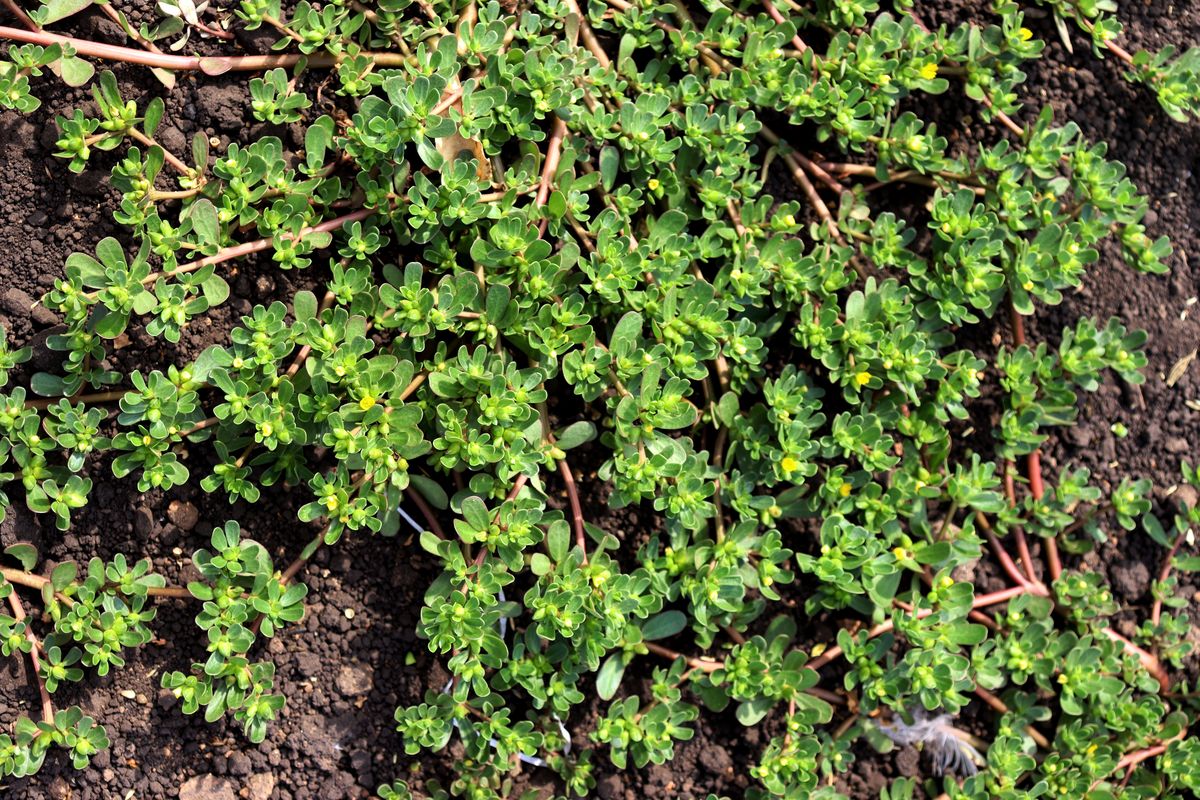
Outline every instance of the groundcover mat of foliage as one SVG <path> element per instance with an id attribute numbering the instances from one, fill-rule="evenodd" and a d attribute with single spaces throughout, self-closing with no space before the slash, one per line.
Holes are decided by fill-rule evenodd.
<path id="1" fill-rule="evenodd" d="M 1196 39 L 1196 13 L 1067 1 L 878 8 L 874 2 L 699 4 L 362 4 L 121 7 L 59 0 L 38 8 L 13 2 L 0 32 L 14 47 L 0 66 L 4 241 L 3 545 L 0 772 L 7 797 L 349 797 L 378 796 L 1189 797 L 1200 786 L 1191 626 L 1198 429 L 1194 250 L 1197 56 L 1167 47 Z"/>

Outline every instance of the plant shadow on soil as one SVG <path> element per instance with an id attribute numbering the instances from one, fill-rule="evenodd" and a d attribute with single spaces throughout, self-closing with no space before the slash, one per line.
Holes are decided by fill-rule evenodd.
<path id="1" fill-rule="evenodd" d="M 62 690 L 59 705 L 77 703 L 107 727 L 113 744 L 80 773 L 54 752 L 38 776 L 0 788 L 5 798 L 170 798 L 196 776 L 214 776 L 204 793 L 220 800 L 222 787 L 254 800 L 367 797 L 378 784 L 398 778 L 448 778 L 448 756 L 406 757 L 392 721 L 393 710 L 444 686 L 448 674 L 414 634 L 423 592 L 436 575 L 432 560 L 403 532 L 394 539 L 352 536 L 319 553 L 301 578 L 309 587 L 307 618 L 263 646 L 289 704 L 261 746 L 250 746 L 236 724 L 186 717 L 158 684 L 164 671 L 185 670 L 204 653 L 191 604 L 160 602 L 154 642 L 130 654 L 128 667 Z M 1029 21 L 1048 51 L 1029 67 L 1024 119 L 1049 103 L 1060 120 L 1075 119 L 1088 139 L 1106 141 L 1150 200 L 1149 233 L 1172 235 L 1176 249 L 1167 277 L 1137 277 L 1106 250 L 1079 291 L 1030 322 L 1030 338 L 1056 344 L 1061 330 L 1082 315 L 1119 316 L 1128 326 L 1149 331 L 1147 381 L 1139 389 L 1109 379 L 1096 394 L 1082 395 L 1079 424 L 1055 436 L 1044 456 L 1048 476 L 1067 466 L 1087 466 L 1106 490 L 1126 476 L 1154 478 L 1158 512 L 1167 514 L 1180 458 L 1198 459 L 1200 416 L 1184 402 L 1200 399 L 1200 364 L 1168 388 L 1164 376 L 1200 342 L 1200 281 L 1191 254 L 1200 254 L 1200 203 L 1194 171 L 1200 152 L 1200 126 L 1172 123 L 1145 90 L 1125 84 L 1114 61 L 1096 59 L 1078 37 L 1074 56 L 1065 52 L 1049 18 Z M 59 358 L 43 344 L 58 320 L 32 303 L 53 285 L 69 252 L 91 249 L 102 236 L 126 237 L 110 218 L 117 198 L 107 183 L 110 153 L 76 177 L 53 155 L 54 115 L 90 105 L 90 93 L 42 78 L 43 108 L 28 116 L 0 113 L 1 250 L 12 255 L 0 265 L 0 319 L 13 341 L 34 343 L 32 370 L 53 369 Z M 92 501 L 65 535 L 16 504 L 0 527 L 0 542 L 34 541 L 50 561 L 149 555 L 172 583 L 187 581 L 190 552 L 206 544 L 210 528 L 234 518 L 284 566 L 315 532 L 295 519 L 297 494 L 274 488 L 253 506 L 227 503 L 189 487 L 139 494 L 132 479 L 113 480 L 106 461 L 88 465 L 97 486 Z M 672 763 L 619 773 L 598 758 L 596 795 L 606 800 L 741 795 L 750 784 L 748 769 L 777 728 L 778 721 L 743 730 L 731 714 L 703 713 Z M 275 133 L 294 146 L 296 130 L 271 131 L 243 116 L 247 95 L 239 79 L 181 76 L 175 90 L 165 92 L 138 69 L 115 70 L 128 97 L 163 96 L 168 106 L 161 139 L 179 153 L 196 132 L 220 140 L 217 150 L 242 137 Z M 219 340 L 252 304 L 288 299 L 298 290 L 318 286 L 320 270 L 284 274 L 253 258 L 230 269 L 231 301 L 191 327 L 177 346 L 135 332 L 111 355 L 112 368 L 123 371 L 190 358 Z M 1115 627 L 1126 635 L 1149 612 L 1151 579 L 1164 555 L 1143 534 L 1116 530 L 1097 550 L 1068 561 L 1105 574 L 1126 609 Z M 1125 5 L 1121 13 L 1131 42 L 1151 49 L 1200 40 L 1200 8 Z M 600 458 L 594 450 L 574 463 L 590 520 L 633 548 L 657 523 L 645 509 L 607 510 L 607 491 L 594 476 Z M 873 798 L 893 776 L 926 774 L 919 753 L 909 747 L 881 757 L 859 745 L 854 766 L 836 785 L 852 798 Z M 975 108 L 933 100 L 918 106 L 959 147 L 994 139 L 995 133 L 966 118 Z M 7 726 L 18 714 L 36 712 L 24 659 L 0 661 L 0 720 Z M 843 619 L 805 619 L 803 581 L 791 588 L 777 611 L 795 614 L 811 644 L 830 639 Z M 928 24 L 988 18 L 983 0 L 958 0 L 919 9 Z M 73 34 L 114 42 L 121 38 L 102 17 L 84 15 L 67 29 Z M 1008 339 L 1003 325 L 988 324 L 969 334 L 980 349 L 993 349 Z M 536 770 L 518 777 L 517 788 L 552 792 L 551 775 Z M 990 712 L 972 707 L 960 724 L 981 735 L 989 733 Z M 1184 575 L 1178 593 L 1197 617 L 1197 579 Z M 974 578 L 981 591 L 998 587 L 999 578 L 985 561 Z M 788 543 L 797 550 L 811 546 L 811 529 L 795 524 Z M 583 731 L 603 707 L 595 700 L 568 726 Z M 778 199 L 801 198 L 795 187 L 775 181 L 769 187 Z M 136 23 L 150 18 L 152 5 L 141 0 L 130 12 Z M 248 51 L 266 50 L 256 35 L 239 36 Z M 1109 427 L 1119 420 L 1130 432 L 1118 439 Z M 1185 671 L 1195 677 L 1200 657 L 1192 656 Z M 996 419 L 975 418 L 985 434 Z M 836 681 L 834 668 L 826 668 L 826 686 Z M 977 434 L 965 446 L 987 441 Z"/>

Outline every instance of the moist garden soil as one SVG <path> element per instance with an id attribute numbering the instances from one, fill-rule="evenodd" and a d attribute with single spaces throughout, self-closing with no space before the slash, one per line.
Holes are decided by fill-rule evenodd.
<path id="1" fill-rule="evenodd" d="M 131 653 L 127 667 L 59 691 L 58 705 L 78 704 L 106 727 L 113 745 L 79 773 L 55 750 L 37 776 L 0 787 L 10 800 L 141 798 L 295 800 L 369 797 L 378 784 L 396 779 L 449 781 L 449 757 L 408 758 L 392 722 L 393 710 L 442 687 L 449 676 L 414 634 L 424 590 L 436 576 L 436 564 L 404 533 L 395 539 L 354 535 L 318 553 L 300 577 L 309 587 L 307 616 L 264 645 L 288 704 L 261 746 L 250 745 L 235 724 L 185 717 L 159 682 L 162 674 L 201 660 L 204 644 L 190 602 L 159 601 L 154 641 Z M 1029 66 L 1024 119 L 1049 103 L 1059 120 L 1075 119 L 1089 140 L 1104 140 L 1150 199 L 1148 233 L 1171 235 L 1176 249 L 1170 275 L 1137 276 L 1106 251 L 1080 290 L 1029 322 L 1029 340 L 1056 344 L 1062 328 L 1083 315 L 1118 316 L 1130 327 L 1149 331 L 1147 381 L 1139 388 L 1113 379 L 1082 399 L 1079 425 L 1063 430 L 1047 447 L 1042 461 L 1051 475 L 1067 465 L 1089 467 L 1106 490 L 1127 476 L 1154 479 L 1158 511 L 1168 513 L 1181 459 L 1200 460 L 1200 402 L 1200 362 L 1167 385 L 1172 369 L 1200 344 L 1200 185 L 1200 125 L 1170 122 L 1149 93 L 1122 81 L 1117 63 L 1095 58 L 1081 38 L 1067 54 L 1049 18 L 1029 21 L 1048 51 Z M 91 250 L 103 236 L 126 237 L 111 218 L 118 196 L 106 180 L 116 154 L 96 156 L 82 175 L 72 175 L 54 155 L 55 115 L 91 105 L 90 92 L 46 79 L 36 88 L 45 105 L 31 115 L 0 113 L 0 320 L 12 341 L 35 347 L 28 371 L 55 370 L 60 357 L 44 345 L 59 320 L 34 302 L 53 285 L 69 252 Z M 305 492 L 275 487 L 256 504 L 229 504 L 190 485 L 142 494 L 131 477 L 116 481 L 104 459 L 89 466 L 96 489 L 66 535 L 16 502 L 0 527 L 0 544 L 30 540 L 50 562 L 147 555 L 173 585 L 192 579 L 189 557 L 225 519 L 235 519 L 285 565 L 315 533 L 295 518 Z M 679 744 L 673 763 L 620 773 L 599 757 L 595 795 L 608 800 L 743 795 L 760 749 L 774 732 L 770 724 L 743 729 L 730 713 L 701 713 L 694 740 Z M 196 132 L 219 141 L 217 153 L 233 141 L 274 133 L 296 148 L 301 130 L 254 124 L 243 78 L 181 75 L 169 92 L 139 67 L 116 68 L 124 95 L 143 103 L 155 94 L 167 101 L 160 141 L 182 155 Z M 181 363 L 220 341 L 253 304 L 282 300 L 323 280 L 321 269 L 282 273 L 263 258 L 224 266 L 232 288 L 231 301 L 192 324 L 176 346 L 134 328 L 114 345 L 112 367 L 124 372 Z M 1150 611 L 1150 584 L 1164 555 L 1143 533 L 1112 531 L 1106 544 L 1068 562 L 1105 575 L 1125 609 L 1115 627 L 1127 636 Z M 1121 5 L 1130 45 L 1152 49 L 1200 40 L 1200 8 L 1142 0 Z M 594 473 L 601 455 L 592 451 L 575 464 L 590 520 L 633 546 L 656 524 L 653 514 L 637 509 L 606 511 L 606 490 Z M 874 798 L 891 777 L 928 774 L 912 747 L 881 756 L 859 746 L 855 763 L 837 786 L 853 798 Z M 960 148 L 996 135 L 971 119 L 975 105 L 941 98 L 920 108 Z M 0 661 L 0 721 L 6 727 L 21 713 L 37 715 L 25 658 Z M 984 0 L 918 4 L 927 24 L 987 18 Z M 65 32 L 101 41 L 122 42 L 119 29 L 98 14 L 80 16 Z M 515 785 L 547 797 L 556 789 L 551 773 L 531 769 Z M 840 619 L 800 620 L 811 644 L 832 638 Z M 1005 325 L 989 325 L 969 333 L 983 350 L 1008 341 Z M 1182 575 L 1179 590 L 1193 619 L 1200 618 L 1197 579 Z M 960 724 L 987 736 L 990 712 L 971 707 Z M 803 577 L 779 609 L 803 617 Z M 239 32 L 240 50 L 266 53 L 270 38 Z M 980 591 L 999 588 L 1000 578 L 983 564 L 974 577 Z M 138 0 L 139 7 L 121 9 L 138 21 L 149 20 L 151 4 Z M 805 550 L 808 532 L 797 526 L 787 545 Z M 790 186 L 772 180 L 771 190 L 779 198 L 799 196 Z M 836 663 L 826 668 L 824 686 L 837 686 Z M 589 730 L 593 719 L 567 720 L 576 731 Z M 977 417 L 975 427 L 986 434 L 994 420 Z M 326 96 L 313 113 L 335 112 Z M 1130 431 L 1121 439 L 1110 428 L 1118 421 Z M 1186 671 L 1195 678 L 1200 657 L 1192 656 Z M 203 460 L 204 446 L 186 455 Z"/>

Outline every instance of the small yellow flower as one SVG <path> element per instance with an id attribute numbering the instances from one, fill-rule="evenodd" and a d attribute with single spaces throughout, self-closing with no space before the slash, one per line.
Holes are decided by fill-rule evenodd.
<path id="1" fill-rule="evenodd" d="M 865 386 L 871 381 L 872 377 L 868 371 L 860 371 L 854 376 L 856 381 L 859 386 Z"/>
<path id="2" fill-rule="evenodd" d="M 1019 39 L 1024 42 L 1029 40 L 1033 37 L 1033 33 L 1029 28 L 1021 27 L 1017 33 Z"/>
<path id="3" fill-rule="evenodd" d="M 370 395 L 366 395 L 361 398 L 358 404 L 361 410 L 365 412 L 371 409 L 376 403 L 376 398 Z"/>
<path id="4" fill-rule="evenodd" d="M 938 66 L 935 62 L 930 62 L 921 67 L 920 72 L 921 77 L 926 80 L 932 80 L 938 76 Z"/>
<path id="5" fill-rule="evenodd" d="M 791 473 L 800 468 L 800 462 L 796 459 L 790 456 L 785 456 L 780 463 L 780 467 L 784 473 Z"/>
<path id="6" fill-rule="evenodd" d="M 841 497 L 848 497 L 852 490 L 852 485 L 847 482 L 843 482 L 839 487 L 838 491 Z"/>

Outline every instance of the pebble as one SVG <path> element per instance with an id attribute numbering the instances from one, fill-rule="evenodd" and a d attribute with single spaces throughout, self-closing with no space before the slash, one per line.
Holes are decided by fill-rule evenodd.
<path id="1" fill-rule="evenodd" d="M 188 780 L 179 787 L 178 800 L 236 800 L 236 785 L 232 780 L 215 776 L 210 774 L 204 774 Z"/>
<path id="2" fill-rule="evenodd" d="M 1177 436 L 1168 438 L 1165 443 L 1165 449 L 1170 453 L 1175 454 L 1179 454 L 1187 452 L 1192 449 L 1186 438 Z"/>
<path id="3" fill-rule="evenodd" d="M 373 687 L 373 671 L 369 666 L 361 665 L 342 665 L 335 680 L 335 684 L 339 692 L 347 697 L 354 697 L 368 694 Z"/>
<path id="4" fill-rule="evenodd" d="M 168 507 L 167 515 L 171 522 L 184 531 L 191 531 L 196 525 L 199 519 L 199 513 L 195 506 L 189 502 L 175 500 L 170 503 Z"/>
<path id="5" fill-rule="evenodd" d="M 60 320 L 57 314 L 44 306 L 39 302 L 34 307 L 31 314 L 33 321 L 39 325 L 44 326 L 49 326 L 58 324 Z"/>
<path id="6" fill-rule="evenodd" d="M 141 506 L 134 511 L 134 530 L 137 535 L 142 536 L 148 536 L 153 532 L 154 526 L 154 518 L 152 513 L 149 508 L 145 506 Z"/>
<path id="7" fill-rule="evenodd" d="M 245 753 L 239 752 L 233 752 L 228 759 L 228 771 L 230 775 L 237 776 L 244 776 L 249 775 L 252 771 L 252 765 L 250 759 Z"/>
<path id="8" fill-rule="evenodd" d="M 161 689 L 158 695 L 157 704 L 160 709 L 167 711 L 173 708 L 178 703 L 178 699 L 169 689 Z"/>
<path id="9" fill-rule="evenodd" d="M 1182 484 L 1178 488 L 1171 497 L 1171 500 L 1177 503 L 1181 503 L 1189 507 L 1195 507 L 1200 501 L 1200 493 L 1193 487 L 1187 484 Z"/>
<path id="10" fill-rule="evenodd" d="M 247 781 L 247 785 L 249 800 L 269 800 L 269 799 L 275 788 L 277 781 L 274 775 L 270 773 L 258 773 L 251 776 Z"/>
<path id="11" fill-rule="evenodd" d="M 28 293 L 18 288 L 11 288 L 4 293 L 0 300 L 0 307 L 15 317 L 25 317 L 30 314 L 34 301 Z"/>
<path id="12" fill-rule="evenodd" d="M 315 653 L 300 653 L 297 657 L 297 668 L 300 674 L 306 678 L 310 678 L 314 677 L 320 673 L 322 665 L 321 659 Z"/>

